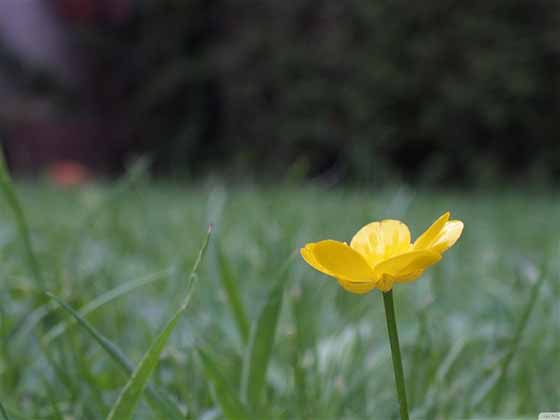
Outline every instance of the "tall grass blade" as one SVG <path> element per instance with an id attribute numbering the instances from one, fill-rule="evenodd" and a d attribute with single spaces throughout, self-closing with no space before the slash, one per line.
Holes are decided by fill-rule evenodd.
<path id="1" fill-rule="evenodd" d="M 502 399 L 503 384 L 507 375 L 511 362 L 518 350 L 524 333 L 527 327 L 529 319 L 537 301 L 541 287 L 547 277 L 544 271 L 532 286 L 530 296 L 525 306 L 521 317 L 517 326 L 508 352 L 502 362 L 496 383 L 494 396 L 492 402 L 492 412 L 496 413 L 499 409 Z"/>
<path id="2" fill-rule="evenodd" d="M 482 383 L 478 385 L 476 391 L 472 394 L 471 401 L 471 409 L 476 409 L 481 403 L 485 401 L 495 388 L 501 375 L 499 371 L 495 371 L 488 376 Z"/>
<path id="3" fill-rule="evenodd" d="M 212 385 L 214 398 L 220 407 L 224 416 L 228 420 L 246 420 L 251 419 L 246 408 L 241 401 L 237 398 L 215 363 L 209 355 L 200 349 L 199 348 L 198 354 L 203 366 L 206 378 Z"/>
<path id="4" fill-rule="evenodd" d="M 8 406 L 7 404 L 3 405 L 0 402 L 0 409 L 1 419 L 4 420 L 29 420 L 29 417 L 24 415 L 20 412 L 12 407 Z"/>
<path id="5" fill-rule="evenodd" d="M 160 280 L 169 274 L 171 270 L 163 270 L 163 271 L 152 274 L 143 278 L 125 283 L 100 295 L 85 305 L 77 311 L 81 317 L 85 317 L 89 314 L 95 311 L 101 307 L 141 287 L 155 282 Z M 48 346 L 50 343 L 61 335 L 71 326 L 76 322 L 75 318 L 68 321 L 63 321 L 51 328 L 45 335 L 43 339 L 43 343 Z"/>
<path id="6" fill-rule="evenodd" d="M 285 280 L 284 276 L 286 273 L 292 258 L 291 256 L 288 261 L 281 270 L 279 277 L 271 290 L 252 330 L 249 344 L 245 356 L 242 376 L 241 397 L 243 401 L 256 411 L 260 406 L 264 390 L 266 386 L 266 377 L 268 365 L 271 357 L 275 338 L 278 321 L 282 305 L 283 299 Z"/>
<path id="7" fill-rule="evenodd" d="M 24 250 L 28 264 L 36 284 L 39 288 L 44 285 L 44 280 L 35 254 L 32 245 L 29 228 L 25 217 L 23 209 L 19 201 L 6 165 L 2 149 L 0 147 L 0 189 L 13 213 L 14 213 L 15 220 L 19 235 L 23 243 Z"/>
<path id="8" fill-rule="evenodd" d="M 75 310 L 58 297 L 50 292 L 46 292 L 47 296 L 48 296 L 55 301 L 73 317 L 101 346 L 118 364 L 126 370 L 132 369 L 132 365 L 124 353 L 114 344 L 100 333 L 86 320 Z"/>
<path id="9" fill-rule="evenodd" d="M 15 346 L 21 345 L 23 343 L 29 338 L 32 332 L 57 306 L 55 302 L 50 302 L 41 304 L 27 314 L 17 329 L 14 330 L 12 334 L 12 339 Z"/>
<path id="10" fill-rule="evenodd" d="M 246 313 L 240 298 L 236 280 L 233 276 L 227 260 L 221 249 L 217 249 L 219 269 L 219 276 L 222 286 L 226 293 L 228 303 L 229 303 L 238 331 L 244 344 L 247 344 L 249 338 L 250 328 Z"/>
<path id="11" fill-rule="evenodd" d="M 299 286 L 290 293 L 291 297 L 291 310 L 294 321 L 295 330 L 292 361 L 293 377 L 299 411 L 304 417 L 306 413 L 311 412 L 308 397 L 308 374 L 307 369 L 303 367 L 303 362 L 307 346 L 315 340 L 313 316 L 310 316 L 308 309 L 311 302 L 307 299 L 307 293 L 299 281 Z"/>
<path id="12" fill-rule="evenodd" d="M 10 419 L 4 407 L 0 401 L 0 413 L 2 416 L 2 420 L 10 420 Z"/>
<path id="13" fill-rule="evenodd" d="M 546 278 L 546 268 L 536 280 L 533 284 L 530 291 L 530 296 L 525 306 L 522 314 L 517 325 L 508 351 L 503 358 L 498 369 L 488 378 L 483 383 L 472 399 L 471 408 L 474 409 L 491 397 L 492 412 L 497 412 L 500 406 L 502 397 L 502 393 L 504 386 L 504 382 L 508 372 L 510 364 L 519 348 L 523 334 L 527 327 L 533 309 L 538 298 L 541 287 Z"/>
<path id="14" fill-rule="evenodd" d="M 429 385 L 424 398 L 425 400 L 425 410 L 428 412 L 436 407 L 438 403 L 438 399 L 448 386 L 445 381 L 449 373 L 456 362 L 458 362 L 459 358 L 465 349 L 467 344 L 466 340 L 460 337 L 454 344 L 448 352 L 447 355 L 439 365 L 439 366 L 435 373 L 429 381 Z"/>
<path id="15" fill-rule="evenodd" d="M 152 344 L 138 365 L 113 406 L 107 418 L 109 420 L 127 420 L 132 418 L 135 409 L 148 382 L 159 361 L 160 356 L 171 334 L 175 328 L 179 319 L 186 309 L 188 304 L 188 299 L 174 315 Z"/>
<path id="16" fill-rule="evenodd" d="M 122 351 L 113 343 L 96 330 L 89 322 L 82 317 L 72 308 L 59 298 L 51 293 L 46 292 L 49 297 L 54 300 L 76 320 L 81 327 L 87 331 L 116 363 L 122 368 L 125 373 L 129 375 L 133 373 L 134 367 L 132 363 Z M 150 385 L 147 390 L 148 400 L 153 410 L 159 414 L 161 418 L 166 419 L 182 420 L 185 417 L 181 411 L 171 400 L 167 399 Z"/>
<path id="17" fill-rule="evenodd" d="M 189 305 L 196 283 L 194 280 L 199 266 L 207 249 L 211 233 L 211 228 L 210 228 L 189 277 L 192 281 L 189 283 L 186 296 L 182 304 L 153 342 L 132 374 L 112 408 L 106 420 L 128 420 L 132 418 L 137 405 L 150 378 L 158 364 L 161 354 L 167 343 L 179 320 Z"/>

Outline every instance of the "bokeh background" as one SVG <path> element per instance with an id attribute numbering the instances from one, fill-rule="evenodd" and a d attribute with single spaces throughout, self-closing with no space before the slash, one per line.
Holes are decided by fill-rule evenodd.
<path id="1" fill-rule="evenodd" d="M 547 0 L 449 2 L 365 1 L 304 0 L 296 4 L 269 0 L 120 0 L 108 1 L 80 0 L 24 1 L 7 0 L 0 4 L 0 127 L 11 166 L 20 172 L 37 173 L 56 160 L 76 160 L 98 174 L 118 174 L 132 156 L 146 155 L 152 158 L 154 173 L 193 176 L 216 174 L 232 177 L 266 177 L 274 181 L 291 175 L 366 183 L 393 180 L 427 184 L 468 186 L 498 182 L 554 182 L 560 167 L 559 131 L 560 3 Z"/>

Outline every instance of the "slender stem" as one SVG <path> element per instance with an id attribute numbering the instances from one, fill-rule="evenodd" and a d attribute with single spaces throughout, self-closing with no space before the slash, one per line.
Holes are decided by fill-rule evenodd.
<path id="1" fill-rule="evenodd" d="M 404 376 L 400 350 L 397 328 L 394 307 L 392 290 L 383 293 L 383 297 L 386 316 L 387 326 L 390 342 L 391 351 L 392 355 L 393 367 L 399 401 L 401 420 L 409 420 L 408 407 L 406 395 L 405 381 Z"/>

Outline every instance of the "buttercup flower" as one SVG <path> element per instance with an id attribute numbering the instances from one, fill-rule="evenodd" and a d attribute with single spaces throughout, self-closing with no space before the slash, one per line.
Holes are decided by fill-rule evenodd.
<path id="1" fill-rule="evenodd" d="M 359 230 L 354 236 L 350 244 L 333 240 L 325 240 L 305 245 L 301 250 L 301 255 L 307 263 L 320 272 L 336 278 L 342 288 L 350 292 L 360 294 L 366 293 L 376 288 L 384 292 L 391 290 L 394 284 L 414 281 L 430 266 L 438 262 L 442 256 L 460 237 L 463 229 L 463 222 L 450 219 L 449 211 L 440 217 L 412 244 L 409 228 L 403 223 L 396 220 L 385 220 L 368 224 Z"/>

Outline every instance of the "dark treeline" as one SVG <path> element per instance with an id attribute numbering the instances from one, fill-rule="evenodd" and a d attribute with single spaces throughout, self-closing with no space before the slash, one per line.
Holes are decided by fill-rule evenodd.
<path id="1" fill-rule="evenodd" d="M 177 170 L 197 174 L 214 171 L 270 174 L 271 178 L 296 170 L 309 177 L 330 174 L 358 181 L 393 177 L 437 183 L 478 183 L 489 179 L 539 177 L 552 180 L 560 171 L 560 144 L 556 138 L 560 131 L 560 2 L 551 0 L 437 1 L 306 0 L 297 2 L 270 0 L 162 0 L 142 2 L 119 24 L 75 24 L 72 29 L 76 42 L 87 56 L 94 75 L 87 107 L 76 94 L 69 102 L 67 113 L 93 109 L 125 122 L 130 153 L 149 152 L 160 171 Z"/>

